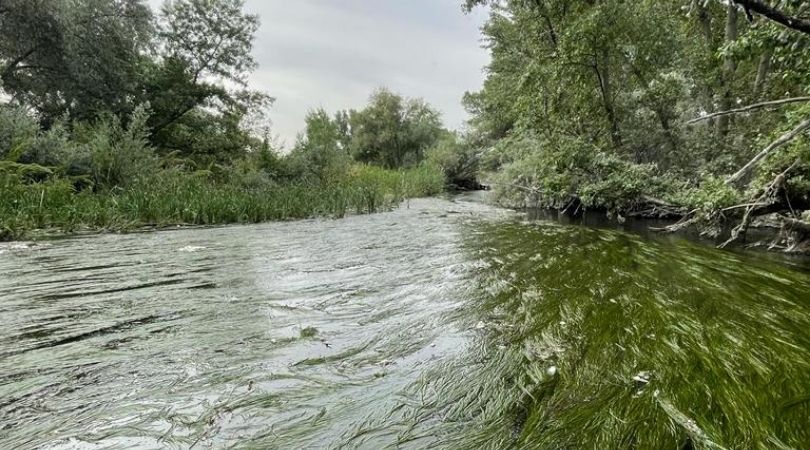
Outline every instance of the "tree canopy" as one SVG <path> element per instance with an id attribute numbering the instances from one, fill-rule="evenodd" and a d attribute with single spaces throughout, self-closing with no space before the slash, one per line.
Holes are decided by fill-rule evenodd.
<path id="1" fill-rule="evenodd" d="M 385 89 L 380 89 L 373 93 L 366 108 L 348 113 L 351 130 L 350 151 L 357 160 L 365 162 L 379 164 L 386 167 L 399 167 L 416 164 L 423 159 L 425 150 L 436 142 L 442 130 L 442 126 L 439 113 L 421 99 L 406 99 Z"/>
<path id="2" fill-rule="evenodd" d="M 484 41 L 492 56 L 483 90 L 465 95 L 464 103 L 473 117 L 471 124 L 484 150 L 483 168 L 492 171 L 504 201 L 562 207 L 567 213 L 600 208 L 615 213 L 681 214 L 715 224 L 747 210 L 735 204 L 758 204 L 756 213 L 785 212 L 795 218 L 796 211 L 810 207 L 810 156 L 807 152 L 810 111 L 810 37 L 805 30 L 810 10 L 808 2 L 790 0 L 781 2 L 700 0 L 660 1 L 467 0 L 462 5 L 465 10 L 487 5 L 491 14 L 483 29 Z"/>

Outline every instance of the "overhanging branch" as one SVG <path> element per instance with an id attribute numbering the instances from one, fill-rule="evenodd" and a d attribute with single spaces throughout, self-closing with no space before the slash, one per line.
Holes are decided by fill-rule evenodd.
<path id="1" fill-rule="evenodd" d="M 686 123 L 690 125 L 702 121 L 711 119 L 720 116 L 722 116 L 743 113 L 762 108 L 775 107 L 795 103 L 806 102 L 810 102 L 810 97 L 796 97 L 794 98 L 790 98 L 763 102 L 754 104 L 739 108 L 726 111 L 717 112 L 693 119 Z"/>
<path id="2" fill-rule="evenodd" d="M 726 181 L 726 185 L 732 185 L 738 182 L 754 169 L 759 163 L 775 150 L 787 144 L 810 128 L 810 119 L 808 119 L 799 124 L 796 128 L 783 135 L 778 139 L 770 144 L 736 173 L 729 177 Z"/>
<path id="3" fill-rule="evenodd" d="M 806 34 L 810 34 L 810 21 L 796 17 L 790 16 L 783 12 L 759 0 L 731 0 L 736 4 L 742 6 L 750 16 L 750 12 L 754 12 L 761 15 L 786 27 Z"/>

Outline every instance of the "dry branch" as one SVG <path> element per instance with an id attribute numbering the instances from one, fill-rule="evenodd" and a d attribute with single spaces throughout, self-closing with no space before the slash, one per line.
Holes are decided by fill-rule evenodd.
<path id="1" fill-rule="evenodd" d="M 788 231 L 798 231 L 804 234 L 810 235 L 810 223 L 805 222 L 801 220 L 789 217 L 784 216 L 780 216 L 784 226 Z"/>
<path id="2" fill-rule="evenodd" d="M 751 223 L 753 213 L 758 206 L 765 202 L 767 199 L 775 197 L 777 192 L 784 187 L 785 182 L 789 173 L 800 164 L 801 160 L 797 158 L 788 168 L 781 173 L 764 189 L 759 197 L 747 207 L 740 224 L 732 230 L 731 237 L 725 242 L 718 247 L 724 248 L 744 236 L 748 229 Z"/>
<path id="3" fill-rule="evenodd" d="M 797 137 L 810 128 L 810 118 L 801 123 L 795 128 L 770 144 L 737 172 L 729 177 L 726 181 L 726 185 L 731 185 L 736 183 L 744 177 L 760 163 L 765 158 L 773 151 L 785 145 Z"/>
<path id="4" fill-rule="evenodd" d="M 810 96 L 806 97 L 798 97 L 762 102 L 731 110 L 717 112 L 693 119 L 687 122 L 688 125 L 694 124 L 703 121 L 712 119 L 716 117 L 721 116 L 743 113 L 758 109 L 772 107 L 781 106 L 794 103 L 806 102 L 810 102 Z"/>

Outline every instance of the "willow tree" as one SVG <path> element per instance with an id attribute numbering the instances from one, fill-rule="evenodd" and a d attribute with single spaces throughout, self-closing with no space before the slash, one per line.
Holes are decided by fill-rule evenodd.
<path id="1" fill-rule="evenodd" d="M 0 6 L 0 76 L 3 90 L 17 102 L 36 109 L 46 124 L 66 114 L 74 119 L 87 119 L 95 117 L 101 112 L 128 113 L 136 107 L 129 100 L 138 93 L 143 66 L 153 35 L 151 10 L 140 0 L 4 0 Z"/>
<path id="2" fill-rule="evenodd" d="M 161 148 L 198 155 L 202 153 L 219 159 L 232 157 L 233 153 L 243 150 L 249 138 L 243 131 L 242 122 L 250 112 L 263 109 L 272 99 L 263 93 L 247 89 L 247 76 L 258 66 L 251 52 L 259 24 L 258 16 L 244 12 L 244 0 L 178 0 L 164 4 L 158 22 L 158 58 L 151 64 L 145 87 L 146 95 L 144 99 L 152 106 L 153 114 L 150 123 L 153 133 L 153 142 Z M 205 142 L 217 143 L 213 147 Z"/>
<path id="3" fill-rule="evenodd" d="M 407 99 L 386 89 L 378 89 L 371 97 L 368 106 L 361 110 L 350 112 L 349 119 L 351 134 L 350 149 L 354 158 L 363 162 L 376 164 L 391 168 L 397 168 L 418 163 L 424 159 L 424 152 L 438 140 L 442 131 L 442 127 L 439 112 L 420 99 Z"/>

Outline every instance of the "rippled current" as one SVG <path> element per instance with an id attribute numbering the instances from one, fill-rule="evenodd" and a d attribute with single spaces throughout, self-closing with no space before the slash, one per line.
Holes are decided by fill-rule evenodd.
<path id="1" fill-rule="evenodd" d="M 754 370 L 758 361 L 793 377 L 808 373 L 810 286 L 807 268 L 761 261 L 760 257 L 725 253 L 682 242 L 649 242 L 618 231 L 522 222 L 517 215 L 459 198 L 414 200 L 393 212 L 349 218 L 135 234 L 78 237 L 31 243 L 6 243 L 0 248 L 0 448 L 94 449 L 99 448 L 409 448 L 529 447 L 526 439 L 539 432 L 570 449 L 596 442 L 617 442 L 630 432 L 635 442 L 697 442 L 704 438 L 733 443 L 736 414 L 747 420 L 751 411 L 718 403 L 726 419 L 713 430 L 717 418 L 693 406 L 718 390 L 729 374 L 739 385 L 761 391 L 775 375 Z M 647 402 L 651 427 L 668 431 L 649 436 L 616 422 L 615 435 L 593 436 L 559 428 L 569 418 L 561 414 L 597 398 L 609 388 L 611 398 Z M 800 427 L 808 409 L 800 409 L 758 424 L 764 434 L 749 442 L 782 442 L 790 449 L 806 437 Z M 773 394 L 748 399 L 756 409 L 809 395 L 805 380 L 779 380 Z M 722 292 L 729 297 L 708 309 L 696 305 L 695 292 Z M 676 379 L 707 377 L 718 382 L 692 392 L 693 387 L 674 388 Z M 702 363 L 687 358 L 708 342 L 718 351 Z M 579 400 L 566 393 L 588 385 L 596 394 Z M 639 376 L 648 384 L 662 383 L 654 396 L 639 386 Z M 590 424 L 607 434 L 612 420 L 605 409 L 604 422 Z M 634 413 L 618 408 L 610 414 L 624 420 Z M 733 355 L 750 350 L 757 357 L 739 361 Z M 765 353 L 784 345 L 784 358 Z M 591 322 L 605 333 L 582 332 Z M 743 331 L 764 334 L 762 340 L 751 340 Z M 667 328 L 669 322 L 694 329 Z M 682 337 L 704 335 L 705 342 Z M 610 317 L 605 325 L 593 317 Z"/>

